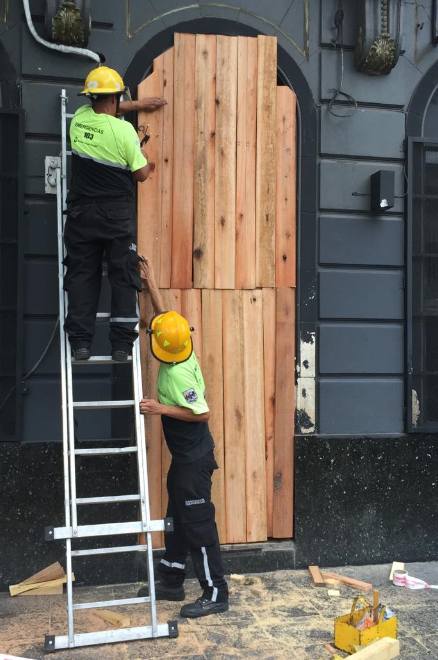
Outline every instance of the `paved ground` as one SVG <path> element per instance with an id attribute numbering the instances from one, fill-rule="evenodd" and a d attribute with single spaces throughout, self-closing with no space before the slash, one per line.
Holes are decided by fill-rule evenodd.
<path id="1" fill-rule="evenodd" d="M 331 659 L 323 645 L 333 639 L 333 618 L 348 611 L 356 592 L 346 587 L 341 588 L 339 597 L 328 596 L 327 589 L 313 587 L 306 571 L 278 571 L 247 576 L 249 584 L 231 582 L 230 610 L 226 613 L 197 620 L 183 620 L 178 617 L 179 603 L 159 603 L 159 621 L 179 619 L 179 639 L 149 640 L 58 652 L 51 658 L 83 660 L 109 658 L 130 659 L 174 658 L 215 659 L 240 657 L 245 658 L 283 658 L 312 660 Z M 408 660 L 438 659 L 438 590 L 412 591 L 395 587 L 388 582 L 389 566 L 346 567 L 332 570 L 372 582 L 380 590 L 382 602 L 389 605 L 399 616 L 399 637 L 401 644 L 401 659 Z M 65 634 L 65 596 L 20 597 L 11 598 L 4 592 L 0 596 L 0 654 L 7 653 L 36 660 L 50 656 L 43 654 L 42 643 L 45 634 Z M 135 594 L 138 585 L 120 585 L 94 588 L 76 588 L 75 598 L 81 601 L 125 597 Z M 438 584 L 438 562 L 423 564 L 411 564 L 407 566 L 410 574 L 425 579 L 430 583 Z M 77 612 L 77 632 L 83 632 L 95 629 L 109 628 L 89 610 Z M 131 626 L 148 623 L 141 614 L 140 606 L 117 609 L 131 616 Z M 196 582 L 192 580 L 187 585 L 187 598 L 194 599 L 199 593 Z"/>

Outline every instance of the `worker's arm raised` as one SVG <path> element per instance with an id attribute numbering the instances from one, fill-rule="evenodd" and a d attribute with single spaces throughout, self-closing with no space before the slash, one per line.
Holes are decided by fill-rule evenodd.
<path id="1" fill-rule="evenodd" d="M 148 112 L 152 112 L 162 107 L 168 103 L 165 99 L 157 97 L 148 97 L 142 99 L 121 101 L 119 104 L 119 110 L 118 114 L 123 115 L 129 112 L 137 112 L 141 111 Z"/>
<path id="2" fill-rule="evenodd" d="M 131 172 L 135 182 L 144 182 L 148 178 L 149 174 L 155 170 L 155 163 L 149 162 L 144 166 L 138 170 Z"/>
<path id="3" fill-rule="evenodd" d="M 156 314 L 160 314 L 166 312 L 164 305 L 159 289 L 156 282 L 153 267 L 150 259 L 143 257 L 140 263 L 140 275 L 150 293 L 153 307 Z"/>
<path id="4" fill-rule="evenodd" d="M 207 422 L 210 415 L 210 411 L 200 414 L 195 414 L 192 409 L 180 406 L 175 406 L 162 404 L 153 399 L 143 399 L 140 403 L 140 411 L 142 414 L 155 415 L 165 415 L 181 421 L 190 422 Z"/>

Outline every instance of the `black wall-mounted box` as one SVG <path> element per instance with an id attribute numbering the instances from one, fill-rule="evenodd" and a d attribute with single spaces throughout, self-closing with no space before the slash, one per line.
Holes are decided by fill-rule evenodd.
<path id="1" fill-rule="evenodd" d="M 386 170 L 380 170 L 371 175 L 371 210 L 374 214 L 381 213 L 393 207 L 394 205 L 394 196 L 395 178 L 394 171 Z"/>

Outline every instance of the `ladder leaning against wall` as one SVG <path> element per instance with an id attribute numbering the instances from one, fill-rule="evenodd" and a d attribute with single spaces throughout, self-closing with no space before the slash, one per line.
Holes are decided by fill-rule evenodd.
<path id="1" fill-rule="evenodd" d="M 65 518 L 65 527 L 46 527 L 45 536 L 47 541 L 64 540 L 66 548 L 67 635 L 47 635 L 45 639 L 45 650 L 50 651 L 92 645 L 162 637 L 174 637 L 178 635 L 177 622 L 171 621 L 160 625 L 157 620 L 151 532 L 172 530 L 172 519 L 150 520 L 150 514 L 146 448 L 144 437 L 144 420 L 139 411 L 139 403 L 142 397 L 142 385 L 139 340 L 134 343 L 132 355 L 125 367 L 132 370 L 132 398 L 125 400 L 78 401 L 74 399 L 74 373 L 85 364 L 90 366 L 114 364 L 110 356 L 92 356 L 89 361 L 79 362 L 72 359 L 70 345 L 63 327 L 68 305 L 68 297 L 64 289 L 64 249 L 63 234 L 66 211 L 67 183 L 67 159 L 71 154 L 67 147 L 67 122 L 73 116 L 67 112 L 68 97 L 63 89 L 61 95 L 61 158 L 46 157 L 46 192 L 56 192 L 57 202 L 58 260 L 60 353 L 61 391 Z M 72 581 L 73 581 L 72 560 L 76 557 L 90 557 L 90 562 L 103 555 L 145 552 L 150 592 L 148 597 L 133 597 L 114 600 L 74 603 Z M 134 494 L 99 497 L 78 497 L 76 490 L 76 457 L 104 456 L 112 454 L 129 455 L 134 453 L 137 457 L 138 479 L 138 492 Z M 97 410 L 129 407 L 133 411 L 135 444 L 122 447 L 76 448 L 74 415 L 77 410 Z M 139 605 L 150 612 L 150 625 L 89 632 L 75 632 L 74 613 L 78 610 L 127 605 Z M 127 522 L 83 525 L 78 523 L 78 505 L 104 505 L 109 503 L 138 501 L 138 520 Z M 77 539 L 93 538 L 144 533 L 146 544 L 76 549 L 72 547 Z M 110 314 L 98 313 L 98 317 L 109 319 Z"/>

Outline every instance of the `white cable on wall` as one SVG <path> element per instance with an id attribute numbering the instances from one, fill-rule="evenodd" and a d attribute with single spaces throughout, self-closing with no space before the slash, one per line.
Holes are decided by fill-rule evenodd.
<path id="1" fill-rule="evenodd" d="M 53 50 L 67 54 L 74 54 L 90 58 L 99 64 L 101 63 L 101 59 L 100 55 L 91 50 L 77 47 L 68 46 L 61 44 L 57 44 L 47 41 L 38 35 L 32 21 L 29 5 L 29 0 L 23 0 L 23 5 L 27 23 L 29 30 L 36 41 L 42 45 Z"/>

